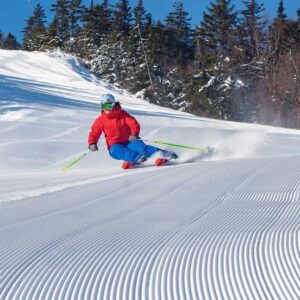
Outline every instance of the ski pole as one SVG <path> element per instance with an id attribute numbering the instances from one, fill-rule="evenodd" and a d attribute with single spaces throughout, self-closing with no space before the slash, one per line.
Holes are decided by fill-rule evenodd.
<path id="1" fill-rule="evenodd" d="M 88 155 L 91 151 L 90 149 L 89 151 L 85 153 L 79 157 L 77 158 L 64 168 L 61 170 L 65 172 L 74 165 Z"/>
<path id="2" fill-rule="evenodd" d="M 146 142 L 148 142 L 158 144 L 166 145 L 174 147 L 178 147 L 188 149 L 195 150 L 207 153 L 208 151 L 208 149 L 206 148 L 197 148 L 189 146 L 177 144 L 170 143 L 162 141 L 158 141 L 154 140 L 154 141 L 143 139 L 139 139 Z"/>

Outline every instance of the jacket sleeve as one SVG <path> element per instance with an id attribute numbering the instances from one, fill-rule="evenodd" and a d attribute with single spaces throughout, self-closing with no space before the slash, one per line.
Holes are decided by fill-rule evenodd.
<path id="1" fill-rule="evenodd" d="M 102 132 L 102 124 L 100 119 L 99 118 L 95 120 L 91 128 L 91 130 L 89 134 L 88 140 L 88 144 L 97 144 Z"/>
<path id="2" fill-rule="evenodd" d="M 132 116 L 126 112 L 124 111 L 126 123 L 129 127 L 131 131 L 131 134 L 134 135 L 139 136 L 140 132 L 140 126 L 137 120 Z"/>

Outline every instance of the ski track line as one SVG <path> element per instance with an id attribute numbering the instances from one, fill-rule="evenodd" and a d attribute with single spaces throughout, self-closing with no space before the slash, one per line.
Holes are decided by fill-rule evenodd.
<path id="1" fill-rule="evenodd" d="M 152 297 L 155 299 L 156 299 L 161 296 L 163 297 L 164 296 L 160 295 L 157 294 Z M 156 274 L 157 272 L 158 271 L 155 272 Z M 158 290 L 160 290 L 159 288 Z M 160 272 L 158 272 L 158 273 L 159 273 Z M 158 280 L 159 282 L 159 279 Z"/>
<path id="2" fill-rule="evenodd" d="M 29 256 L 33 240 L 37 250 L 28 261 L 28 256 L 23 267 L 11 266 L 11 271 L 4 276 L 0 288 L 0 296 L 4 299 L 130 299 L 252 299 L 299 299 L 300 294 L 299 281 L 299 227 L 299 185 L 298 178 L 287 176 L 280 181 L 276 169 L 281 163 L 271 163 L 266 164 L 257 171 L 256 166 L 239 174 L 233 169 L 228 171 L 225 164 L 207 172 L 225 168 L 224 173 L 218 171 L 221 179 L 224 174 L 228 174 L 229 181 L 224 183 L 223 188 L 215 191 L 210 187 L 203 191 L 193 190 L 193 186 L 203 177 L 196 168 L 187 180 L 178 186 L 174 186 L 170 193 L 143 206 L 137 206 L 129 213 L 119 212 L 108 222 L 103 223 L 101 217 L 66 234 L 62 232 L 60 237 L 41 248 L 39 232 L 26 242 Z M 176 203 L 177 209 L 169 207 L 169 213 L 172 218 L 158 231 L 149 227 L 146 216 L 159 204 L 169 203 L 175 197 L 185 201 Z M 49 226 L 49 239 L 53 232 L 60 232 L 63 222 Z M 262 178 L 265 184 L 258 184 L 252 189 L 254 177 Z M 275 182 L 279 182 L 275 192 L 267 194 Z M 187 218 L 180 215 L 182 208 L 190 213 Z M 164 173 L 171 175 L 175 170 L 171 169 Z M 43 220 L 54 215 L 43 216 Z"/>
<path id="3" fill-rule="evenodd" d="M 99 196 L 96 197 L 82 203 L 81 202 L 75 205 L 73 204 L 69 207 L 65 207 L 65 208 L 48 213 L 39 215 L 33 218 L 23 220 L 20 222 L 14 222 L 14 223 L 2 226 L 2 229 L 6 227 L 11 227 L 32 222 L 35 219 L 39 219 L 44 218 L 72 210 L 85 207 L 93 203 L 99 203 Z M 160 170 L 165 172 L 154 172 L 153 177 L 148 177 L 133 184 L 130 185 L 133 187 L 145 184 L 150 180 L 154 180 L 160 177 L 163 177 L 170 173 L 174 172 L 174 170 L 165 168 Z M 129 188 L 126 186 L 124 186 L 120 189 L 116 189 L 112 192 L 101 196 L 101 202 L 105 202 L 106 198 L 114 196 L 117 194 L 121 194 Z M 99 181 L 104 181 L 112 179 L 117 179 L 120 177 L 119 174 L 110 176 Z M 146 171 L 152 172 L 157 170 L 156 166 L 155 168 Z M 113 218 L 115 219 L 121 216 L 116 214 Z M 12 237 L 10 242 L 14 243 L 14 238 Z M 133 174 L 126 174 L 134 176 L 137 173 Z M 96 183 L 98 182 L 98 178 L 96 178 Z M 141 172 L 146 175 L 146 172 Z M 124 175 L 120 173 L 121 177 Z M 95 184 L 92 181 L 91 184 Z"/>
<path id="4" fill-rule="evenodd" d="M 136 172 L 128 173 L 117 173 L 104 176 L 99 176 L 92 179 L 84 179 L 78 180 L 74 182 L 57 184 L 58 185 L 52 185 L 40 188 L 32 189 L 26 191 L 10 192 L 5 193 L 1 194 L 0 202 L 14 201 L 41 196 L 46 194 L 58 192 L 67 189 L 97 183 L 122 177 L 135 175 L 138 173 L 154 172 L 160 170 L 156 167 L 151 168 L 133 170 Z M 184 164 L 182 165 L 175 165 L 178 166 L 185 166 Z M 165 169 L 168 167 L 164 167 Z"/>
<path id="5" fill-rule="evenodd" d="M 209 280 L 208 283 L 208 290 L 210 290 L 214 291 L 212 287 L 212 284 Z M 219 297 L 215 294 L 218 292 L 215 292 L 213 296 L 209 296 L 207 295 L 205 296 L 210 297 L 214 298 Z M 208 255 L 209 257 L 212 256 L 214 260 L 215 258 L 215 257 L 211 252 Z M 227 196 L 227 195 L 220 201 L 221 203 Z M 243 180 L 241 184 L 240 182 L 239 185 L 244 184 Z M 214 247 L 206 247 L 209 248 L 214 249 Z M 215 279 L 216 279 L 215 277 L 213 281 L 214 283 L 215 285 Z M 231 190 L 228 194 L 232 193 L 232 192 Z M 245 178 L 248 179 L 248 177 Z M 212 270 L 211 273 L 213 272 Z M 209 277 L 211 277 L 210 275 Z"/>
<path id="6" fill-rule="evenodd" d="M 25 118 L 22 119 L 22 121 L 14 125 L 8 126 L 8 127 L 1 130 L 0 131 L 0 136 L 3 132 L 4 133 L 17 128 L 21 126 L 23 127 L 25 123 L 26 125 L 29 124 L 34 123 L 40 119 L 39 117 L 35 116 L 33 116 L 34 119 L 33 120 L 29 120 Z"/>
<path id="7" fill-rule="evenodd" d="M 143 184 L 144 182 L 149 180 L 149 178 L 147 178 L 143 181 L 139 181 L 136 185 Z M 27 241 L 28 245 L 29 250 L 32 244 L 32 241 L 30 240 Z M 78 230 L 78 232 L 80 232 L 86 230 L 91 227 L 91 226 L 87 228 L 82 228 Z M 42 215 L 44 216 L 39 216 L 38 219 L 42 218 L 44 218 L 50 215 Z M 113 221 L 113 219 L 117 219 L 119 217 L 118 213 L 117 216 L 116 214 L 112 220 L 109 221 Z M 58 211 L 60 212 L 56 212 L 49 214 L 52 215 L 56 215 L 57 213 L 61 213 L 62 211 Z M 8 265 L 11 263 L 9 259 L 6 260 L 6 265 Z M 154 174 L 155 177 L 159 176 L 160 177 L 163 175 L 161 174 Z M 33 220 L 31 219 L 28 221 L 22 222 L 23 225 L 26 222 L 30 222 Z M 24 243 L 23 245 L 23 252 L 24 254 L 26 247 L 24 250 Z M 121 193 L 123 191 L 116 191 L 117 193 Z M 67 209 L 74 209 L 74 207 L 70 208 Z M 92 200 L 92 202 L 96 201 L 98 200 Z M 76 229 L 74 232 L 75 234 L 77 231 Z M 84 203 L 84 205 L 87 205 L 87 203 Z M 109 197 L 113 195 L 111 194 L 110 194 Z M 12 239 L 12 243 L 14 240 L 15 239 Z M 17 251 L 18 251 L 18 249 L 14 250 Z M 88 202 L 91 203 L 91 201 Z M 152 176 L 151 178 L 153 179 Z M 62 210 L 64 211 L 66 210 Z"/>
<path id="8" fill-rule="evenodd" d="M 72 134 L 78 130 L 83 128 L 86 126 L 82 125 L 78 125 L 73 128 L 67 130 L 61 133 L 54 134 L 46 137 L 41 138 L 37 138 L 25 140 L 20 140 L 7 142 L 0 144 L 0 146 L 4 146 L 22 143 L 31 143 L 35 142 L 39 143 L 58 142 L 66 142 L 66 140 L 61 140 L 56 138 L 64 137 L 68 135 Z M 71 142 L 71 139 L 70 141 L 67 142 Z"/>
<path id="9" fill-rule="evenodd" d="M 22 191 L 14 192 L 8 192 L 1 195 L 0 203 L 3 202 L 11 201 L 15 201 L 24 199 L 29 198 L 41 196 L 45 194 L 53 193 L 67 189 L 99 182 L 112 179 L 117 177 L 121 177 L 127 175 L 125 174 L 113 174 L 115 175 L 111 175 L 102 177 L 97 177 L 93 179 L 88 179 L 76 181 L 71 183 L 67 183 L 55 185 L 39 188 Z"/>
<path id="10" fill-rule="evenodd" d="M 29 247 L 32 241 L 28 241 L 28 242 Z M 44 218 L 46 216 L 42 216 L 37 218 L 42 218 L 40 217 Z M 54 213 L 50 214 L 52 215 L 57 213 L 57 212 Z M 155 175 L 155 176 L 159 175 L 160 176 L 162 175 L 156 174 Z M 144 182 L 142 182 L 137 183 L 140 184 Z M 25 223 L 23 222 L 22 222 L 23 224 Z M 72 209 L 74 208 L 69 208 Z M 61 212 L 58 212 L 58 214 L 59 213 Z M 29 222 L 31 221 L 30 219 Z M 119 190 L 118 192 L 120 192 Z M 95 201 L 94 199 L 93 201 Z"/>
<path id="11" fill-rule="evenodd" d="M 236 269 L 235 272 L 237 271 Z M 232 273 L 233 273 L 233 272 L 232 271 Z"/>
<path id="12" fill-rule="evenodd" d="M 132 295 L 130 295 L 129 294 L 129 299 L 132 299 L 130 297 L 132 297 Z M 129 271 L 129 273 L 130 273 L 130 272 Z"/>

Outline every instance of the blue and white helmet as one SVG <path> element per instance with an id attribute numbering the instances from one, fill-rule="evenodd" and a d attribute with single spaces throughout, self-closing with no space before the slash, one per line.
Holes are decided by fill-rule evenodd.
<path id="1" fill-rule="evenodd" d="M 116 103 L 115 98 L 112 94 L 105 94 L 101 96 L 100 101 L 100 105 L 107 103 L 110 103 L 114 105 Z"/>

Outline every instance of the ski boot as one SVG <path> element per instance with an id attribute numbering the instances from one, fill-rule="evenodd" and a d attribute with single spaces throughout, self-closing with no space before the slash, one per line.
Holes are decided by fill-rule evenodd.
<path id="1" fill-rule="evenodd" d="M 158 158 L 155 160 L 155 164 L 156 166 L 160 166 L 166 164 L 168 161 L 173 160 L 178 158 L 178 155 L 174 152 L 167 151 L 163 150 L 162 153 L 163 155 L 162 156 L 164 157 Z"/>
<path id="2" fill-rule="evenodd" d="M 148 159 L 144 156 L 141 156 L 138 160 L 138 161 L 134 163 L 134 162 L 125 161 L 123 162 L 122 167 L 124 169 L 128 169 L 140 164 L 141 163 L 146 161 Z"/>
<path id="3" fill-rule="evenodd" d="M 154 164 L 157 166 L 160 166 L 168 162 L 169 160 L 162 158 L 158 158 L 156 159 Z"/>
<path id="4" fill-rule="evenodd" d="M 124 161 L 122 165 L 122 169 L 127 169 L 132 168 L 135 164 L 135 163 L 127 161 Z"/>

